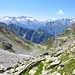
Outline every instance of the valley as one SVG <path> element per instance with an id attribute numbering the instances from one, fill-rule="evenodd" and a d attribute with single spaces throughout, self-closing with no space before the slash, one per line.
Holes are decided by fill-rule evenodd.
<path id="1" fill-rule="evenodd" d="M 74 8 L 75 10 L 74 4 L 75 6 L 75 0 L 0 0 L 0 75 L 75 75 L 75 12 Z"/>
<path id="2" fill-rule="evenodd" d="M 5 16 L 7 17 L 0 18 L 0 21 L 6 23 L 8 28 L 14 31 L 21 36 L 26 39 L 30 41 L 38 44 L 54 36 L 56 36 L 60 35 L 60 33 L 64 31 L 66 27 L 70 26 L 75 23 L 75 18 L 70 18 L 72 19 L 68 18 L 62 19 L 53 20 L 49 19 L 45 21 L 41 21 L 36 19 L 32 17 L 23 16 L 17 17 L 13 17 Z"/>
<path id="3" fill-rule="evenodd" d="M 52 37 L 45 40 L 39 44 L 37 44 L 27 40 L 23 37 L 20 36 L 22 35 L 17 35 L 23 31 L 19 32 L 18 32 L 15 30 L 20 29 L 27 33 L 27 32 L 28 31 L 31 33 L 26 35 L 29 35 L 29 38 L 32 32 L 28 30 L 26 32 L 26 30 L 24 27 L 24 29 L 18 26 L 17 25 L 17 28 L 15 24 L 10 24 L 12 25 L 8 26 L 4 23 L 0 22 L 0 75 L 74 75 L 75 73 L 75 65 L 74 67 L 75 63 L 75 24 L 72 25 L 67 27 L 60 35 L 56 36 L 52 36 Z M 39 35 L 44 32 L 42 32 L 38 31 Z M 45 34 L 48 35 L 50 34 Z"/>

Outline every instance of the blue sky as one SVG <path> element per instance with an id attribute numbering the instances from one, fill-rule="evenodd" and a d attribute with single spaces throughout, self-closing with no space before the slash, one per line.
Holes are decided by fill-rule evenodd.
<path id="1" fill-rule="evenodd" d="M 56 18 L 56 19 L 63 18 L 74 18 L 75 16 L 75 0 L 0 0 L 0 17 L 9 16 L 13 17 L 14 15 L 15 17 L 22 16 L 31 16 L 37 19 L 41 19 L 39 20 L 43 19 Z"/>

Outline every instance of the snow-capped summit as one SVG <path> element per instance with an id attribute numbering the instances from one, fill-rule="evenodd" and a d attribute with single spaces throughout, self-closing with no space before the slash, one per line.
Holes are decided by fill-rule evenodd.
<path id="1" fill-rule="evenodd" d="M 15 18 L 16 17 L 12 17 L 6 16 L 2 18 L 0 18 L 0 21 L 6 23 L 7 25 L 16 21 Z"/>
<path id="2" fill-rule="evenodd" d="M 26 17 L 27 21 L 28 20 L 34 21 L 35 19 L 32 17 Z"/>
<path id="3" fill-rule="evenodd" d="M 37 20 L 32 17 L 23 16 L 17 17 L 13 17 L 5 16 L 7 17 L 0 18 L 0 21 L 6 23 L 8 25 L 12 23 L 23 27 L 30 28 L 34 30 L 41 26 L 42 25 L 40 21 Z"/>
<path id="4" fill-rule="evenodd" d="M 26 25 L 30 22 L 32 22 L 36 23 L 37 20 L 32 17 L 20 16 L 22 17 L 17 17 L 15 20 L 23 24 L 27 24 Z"/>
<path id="5" fill-rule="evenodd" d="M 23 16 L 17 17 L 13 17 L 5 16 L 7 17 L 0 18 L 0 21 L 6 23 L 8 25 L 12 23 L 18 25 L 16 26 L 20 26 L 24 28 L 28 28 L 34 30 L 39 29 L 39 28 L 45 31 L 46 32 L 50 33 L 55 35 L 60 33 L 60 32 L 64 30 L 64 28 L 66 28 L 68 26 L 73 25 L 71 24 L 75 23 L 75 18 L 70 19 L 70 18 L 63 19 L 65 18 L 61 19 L 58 19 L 58 20 L 54 18 L 50 19 L 49 19 L 45 21 L 44 20 L 42 21 L 32 18 L 34 17 Z M 56 30 L 57 28 L 57 32 Z"/>
<path id="6" fill-rule="evenodd" d="M 22 20 L 24 21 L 28 20 L 33 21 L 37 20 L 32 17 L 24 16 L 19 16 L 21 17 L 17 17 L 16 20 L 22 21 Z"/>
<path id="7" fill-rule="evenodd" d="M 75 22 L 75 19 L 73 19 L 73 22 Z"/>
<path id="8" fill-rule="evenodd" d="M 70 23 L 75 23 L 75 18 L 71 19 L 70 18 Z"/>
<path id="9" fill-rule="evenodd" d="M 47 22 L 57 21 L 56 20 L 56 18 L 51 18 L 53 19 L 48 19 Z"/>
<path id="10" fill-rule="evenodd" d="M 51 19 L 48 19 L 47 22 L 51 22 Z"/>

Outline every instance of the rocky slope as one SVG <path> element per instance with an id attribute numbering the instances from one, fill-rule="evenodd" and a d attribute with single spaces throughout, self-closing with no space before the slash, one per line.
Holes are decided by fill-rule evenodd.
<path id="1" fill-rule="evenodd" d="M 73 24 L 73 25 L 67 28 L 66 28 L 64 32 L 62 32 L 60 36 L 54 37 L 50 39 L 49 38 L 46 42 L 42 43 L 42 44 L 47 46 L 47 50 L 52 54 L 51 59 L 53 57 L 57 57 L 58 59 L 58 60 L 57 62 L 55 59 L 54 63 L 56 61 L 56 63 L 58 63 L 60 61 L 59 65 L 53 66 L 53 68 L 51 68 L 52 66 L 51 65 L 53 62 L 51 64 L 50 65 L 50 66 L 51 71 L 49 72 L 54 73 L 56 73 L 53 75 L 69 75 L 67 74 L 74 75 L 75 73 L 75 66 L 74 68 L 75 62 L 74 64 L 75 60 L 75 24 Z M 57 73 L 59 74 L 56 74 Z"/>
<path id="2" fill-rule="evenodd" d="M 45 59 L 43 60 L 39 63 L 35 65 L 34 64 L 32 68 L 28 68 L 28 69 L 23 71 L 23 73 L 22 71 L 23 75 L 75 75 L 75 65 L 74 67 L 75 63 L 75 32 L 74 34 L 75 30 L 74 31 L 75 27 L 75 24 L 67 28 L 66 29 L 63 33 L 60 34 L 62 35 L 55 37 L 53 37 L 42 43 L 43 46 L 47 46 L 46 50 L 47 52 L 43 54 L 38 57 L 40 59 Z M 37 59 L 36 61 L 38 62 Z"/>
<path id="3" fill-rule="evenodd" d="M 6 25 L 6 24 L 0 22 L 0 75 L 14 75 L 12 74 L 18 75 L 24 68 L 24 67 L 32 61 L 32 59 L 36 59 L 34 58 L 36 57 L 40 54 L 38 53 L 43 53 L 45 49 L 45 46 L 42 46 L 38 44 L 39 45 L 30 42 L 24 39 L 17 34 L 13 31 L 7 28 Z"/>
<path id="4" fill-rule="evenodd" d="M 31 46 L 35 46 L 30 42 L 29 42 L 26 40 L 25 40 L 18 35 L 14 32 L 4 26 L 4 24 L 0 23 L 0 48 L 1 48 L 12 51 L 13 52 L 19 53 L 24 52 L 24 53 L 29 50 L 32 49 Z M 19 51 L 19 49 L 20 49 L 20 50 Z"/>
<path id="5" fill-rule="evenodd" d="M 67 28 L 66 29 L 63 33 L 60 34 L 62 35 L 55 37 L 53 37 L 42 43 L 41 44 L 41 45 L 32 44 L 32 47 L 31 46 L 29 42 L 28 45 L 31 48 L 33 48 L 36 50 L 32 51 L 33 54 L 31 55 L 25 54 L 27 55 L 21 54 L 16 54 L 16 52 L 12 51 L 15 53 L 7 52 L 10 50 L 11 52 L 12 48 L 14 51 L 13 46 L 13 44 L 11 47 L 11 42 L 7 43 L 3 43 L 3 47 L 2 44 L 2 40 L 1 40 L 0 41 L 0 48 L 3 48 L 4 49 L 1 49 L 0 50 L 0 75 L 75 75 L 75 36 L 74 34 L 75 24 Z M 4 34 L 4 31 L 9 33 L 10 30 L 3 26 L 2 27 L 0 23 L 0 35 L 3 36 L 6 38 L 9 35 L 10 37 L 10 34 L 7 34 L 7 36 L 5 32 Z M 41 54 L 38 55 L 36 53 L 38 53 L 38 49 L 40 51 L 42 51 Z M 23 46 L 27 45 L 27 41 L 26 43 L 25 41 L 26 44 Z M 12 64 L 14 66 L 11 66 L 11 62 Z M 0 39 L 4 39 L 4 38 L 3 37 Z M 36 54 L 35 56 L 32 55 L 35 54 Z M 6 40 L 3 40 L 3 41 L 4 42 Z M 16 36 L 15 34 L 16 38 L 18 35 Z M 24 41 L 23 39 L 22 43 Z M 5 51 L 6 50 L 2 50 L 5 49 L 7 50 Z M 19 46 L 21 47 L 20 44 Z M 44 49 L 46 50 L 41 50 Z M 4 30 L 1 30 L 2 29 Z"/>

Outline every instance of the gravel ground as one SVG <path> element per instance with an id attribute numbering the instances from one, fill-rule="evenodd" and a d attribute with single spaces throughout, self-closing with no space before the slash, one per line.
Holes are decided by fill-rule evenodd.
<path id="1" fill-rule="evenodd" d="M 14 64 L 21 64 L 19 63 L 23 64 L 22 63 L 26 64 L 27 62 L 24 61 L 28 61 L 33 57 L 29 55 L 17 54 L 6 51 L 2 49 L 0 49 L 0 66 L 1 68 L 5 68 L 6 70 L 6 68 L 14 66 Z"/>

